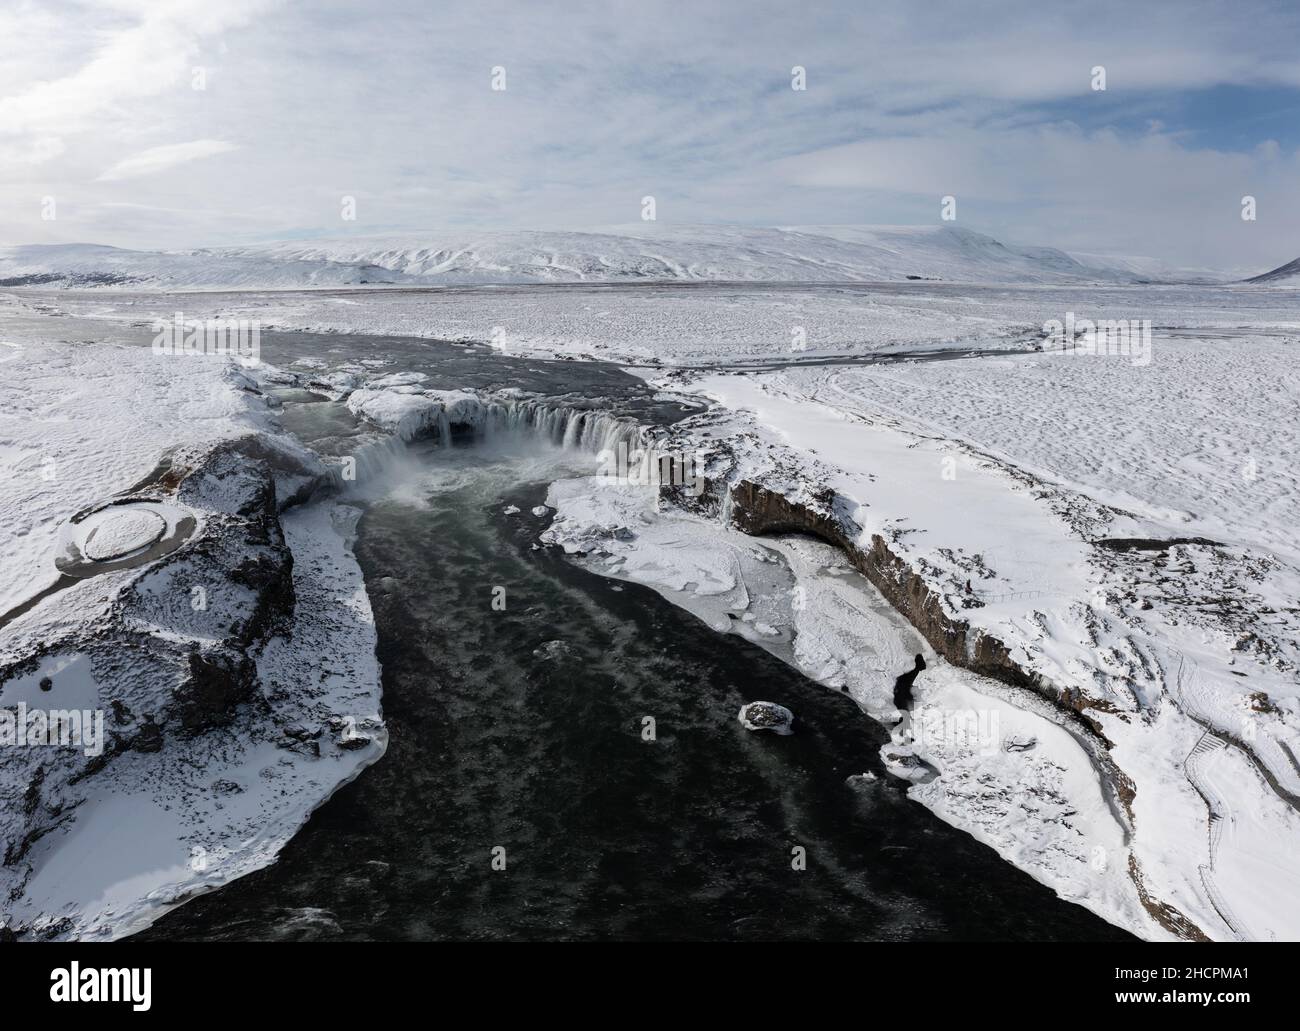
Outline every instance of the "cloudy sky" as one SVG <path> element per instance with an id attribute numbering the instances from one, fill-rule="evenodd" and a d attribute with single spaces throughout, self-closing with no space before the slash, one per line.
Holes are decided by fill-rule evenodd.
<path id="1" fill-rule="evenodd" d="M 655 196 L 658 221 L 757 224 L 936 223 L 943 195 L 956 196 L 958 224 L 1012 241 L 1221 267 L 1271 268 L 1300 254 L 1300 6 L 1293 2 L 904 2 L 780 0 L 430 2 L 326 0 L 0 0 L 0 244 L 81 241 L 164 248 L 457 227 L 585 227 L 638 221 L 642 196 Z M 806 91 L 790 88 L 795 65 L 806 68 Z M 1256 197 L 1257 220 L 1240 218 L 1246 195 Z M 356 199 L 356 221 L 342 220 L 344 196 Z M 1095 66 L 1105 67 L 1105 91 L 1093 89 Z M 496 67 L 505 68 L 505 90 L 492 89 Z"/>

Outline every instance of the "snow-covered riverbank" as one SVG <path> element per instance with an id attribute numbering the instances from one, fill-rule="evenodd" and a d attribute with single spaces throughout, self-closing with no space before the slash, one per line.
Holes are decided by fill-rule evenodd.
<path id="1" fill-rule="evenodd" d="M 558 513 L 545 539 L 565 548 L 587 567 L 604 575 L 646 584 L 724 633 L 737 633 L 768 649 L 829 689 L 845 691 L 867 714 L 894 729 L 893 742 L 881 749 L 886 765 L 899 776 L 917 781 L 910 793 L 946 821 L 980 839 L 1067 899 L 1145 937 L 1165 937 L 1143 908 L 1124 867 L 1105 860 L 1124 854 L 1125 826 L 1108 799 L 1089 752 L 1061 714 L 1043 699 L 948 664 L 848 561 L 830 545 L 801 536 L 750 537 L 716 519 L 703 518 L 660 503 L 656 490 L 595 477 L 556 482 L 547 501 Z M 920 654 L 927 666 L 914 682 L 911 711 L 900 712 L 894 702 L 894 684 Z"/>
<path id="2" fill-rule="evenodd" d="M 1005 755 L 968 764 L 934 750 L 928 757 L 941 773 L 913 795 L 1038 875 L 1087 884 L 1090 867 L 1119 868 L 1130 881 L 1126 910 L 1137 896 L 1165 933 L 1216 938 L 1288 939 L 1300 932 L 1300 905 L 1291 857 L 1300 839 L 1296 619 L 1300 585 L 1292 528 L 1300 491 L 1283 457 L 1294 449 L 1300 429 L 1286 414 L 1296 338 L 1239 332 L 1229 340 L 1215 334 L 1168 335 L 1147 369 L 1116 358 L 1059 355 L 847 369 L 800 369 L 772 375 L 665 377 L 658 382 L 711 397 L 723 412 L 680 427 L 679 447 L 707 452 L 730 484 L 750 480 L 804 505 L 827 489 L 844 536 L 865 549 L 881 543 L 923 583 L 951 626 L 965 625 L 968 650 L 993 640 L 1059 712 L 1078 713 L 1109 765 L 1098 770 L 1117 800 L 1118 838 L 1082 830 L 1075 854 L 1058 848 L 1034 855 L 1019 804 L 1043 793 L 1015 791 Z M 1150 936 L 1150 922 L 1128 919 L 1128 926 Z M 922 698 L 935 675 L 917 678 Z M 1106 905 L 1089 886 L 1093 906 Z"/>
<path id="3" fill-rule="evenodd" d="M 0 403 L 4 489 L 0 535 L 6 571 L 2 608 L 10 612 L 39 597 L 0 628 L 0 707 L 54 712 L 74 706 L 101 714 L 106 731 L 99 754 L 59 744 L 0 747 L 1 927 L 34 938 L 109 939 L 132 932 L 194 893 L 206 891 L 270 862 L 317 805 L 382 754 L 385 742 L 371 608 L 348 544 L 357 510 L 326 500 L 281 511 L 302 486 L 327 472 L 310 454 L 273 430 L 264 399 L 246 376 L 221 360 L 158 358 L 145 349 L 102 345 L 25 344 L 8 358 Z M 177 550 L 152 562 L 82 561 L 76 577 L 59 580 L 56 567 L 69 517 L 110 503 L 108 515 L 161 503 L 187 514 L 194 532 Z M 119 534 L 125 560 L 149 549 Z"/>

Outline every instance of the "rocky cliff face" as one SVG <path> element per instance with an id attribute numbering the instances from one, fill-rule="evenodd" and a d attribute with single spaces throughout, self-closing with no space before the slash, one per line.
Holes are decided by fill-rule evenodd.
<path id="1" fill-rule="evenodd" d="M 1134 788 L 1131 780 L 1111 761 L 1105 751 L 1110 745 L 1087 712 L 1093 702 L 1074 692 L 1064 690 L 1018 665 L 1003 641 L 979 631 L 945 609 L 940 595 L 933 591 L 922 576 L 892 550 L 884 538 L 873 534 L 869 549 L 858 544 L 862 532 L 843 510 L 843 506 L 828 488 L 810 493 L 807 500 L 795 500 L 749 479 L 742 479 L 730 489 L 731 518 L 735 526 L 747 534 L 807 533 L 840 548 L 852 563 L 949 663 L 1011 685 L 1032 690 L 1052 701 L 1073 719 L 1095 746 L 1091 749 L 1116 798 L 1130 817 Z"/>
<path id="2" fill-rule="evenodd" d="M 840 548 L 850 561 L 925 638 L 936 651 L 953 664 L 1012 685 L 1032 690 L 1056 704 L 1080 728 L 1076 736 L 1092 756 L 1095 767 L 1115 806 L 1132 826 L 1135 785 L 1109 755 L 1110 744 L 1089 714 L 1087 701 L 1018 666 L 1004 642 L 978 631 L 946 610 L 939 595 L 878 535 L 872 535 L 870 548 L 860 547 L 861 530 L 844 512 L 844 506 L 828 488 L 795 499 L 746 478 L 730 488 L 730 517 L 735 526 L 748 534 L 807 533 Z M 1183 940 L 1208 941 L 1206 934 L 1175 907 L 1149 894 L 1136 856 L 1130 856 L 1128 871 L 1143 905 L 1156 921 Z M 723 508 L 718 482 L 714 482 L 705 498 L 694 504 L 697 510 Z"/>
<path id="3" fill-rule="evenodd" d="M 66 822 L 81 801 L 80 785 L 127 752 L 158 753 L 171 736 L 197 737 L 214 728 L 228 725 L 242 706 L 259 704 L 254 656 L 269 638 L 289 626 L 294 615 L 293 557 L 284 540 L 277 501 L 276 473 L 256 437 L 218 447 L 190 469 L 172 467 L 170 476 L 131 494 L 135 498 L 180 504 L 197 515 L 198 528 L 191 540 L 169 555 L 138 570 L 115 571 L 83 579 L 66 590 L 81 597 L 109 595 L 102 617 L 90 624 L 63 624 L 64 631 L 39 642 L 24 658 L 0 669 L 0 702 L 7 706 L 37 680 L 40 694 L 31 696 L 50 709 L 99 709 L 103 715 L 103 747 L 94 754 L 68 747 L 7 748 L 0 751 L 1 784 L 23 786 L 21 798 L 1 799 L 7 812 L 0 822 L 0 852 L 8 881 L 22 883 L 25 860 L 34 844 Z"/>
<path id="4" fill-rule="evenodd" d="M 287 630 L 294 614 L 293 557 L 286 545 L 278 514 L 275 472 L 251 439 L 220 449 L 180 484 L 178 499 L 209 513 L 207 524 L 214 531 L 192 549 L 171 556 L 121 596 L 123 617 L 143 626 L 163 624 L 192 636 L 185 677 L 167 714 L 175 717 L 183 733 L 197 734 L 229 722 L 236 706 L 253 698 L 257 675 L 251 655 L 273 634 Z M 209 590 L 239 598 L 239 607 L 213 609 L 207 605 Z M 164 595 L 151 590 L 153 578 L 169 587 Z M 159 596 L 171 603 L 159 611 Z M 179 600 L 181 620 L 175 617 Z"/>

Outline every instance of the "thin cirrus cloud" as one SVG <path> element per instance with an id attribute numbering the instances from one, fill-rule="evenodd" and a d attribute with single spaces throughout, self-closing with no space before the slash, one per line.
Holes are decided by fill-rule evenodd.
<path id="1" fill-rule="evenodd" d="M 92 241 L 144 247 L 236 244 L 277 237 L 423 231 L 433 226 L 578 228 L 639 220 L 641 197 L 656 195 L 659 221 L 757 224 L 934 223 L 944 194 L 956 194 L 961 224 L 1016 242 L 1161 257 L 1174 262 L 1262 267 L 1291 259 L 1300 227 L 1300 197 L 1292 187 L 1300 160 L 1300 132 L 1289 110 L 1300 105 L 1300 7 L 1257 0 L 1094 0 L 1085 6 L 999 0 L 977 5 L 949 0 L 833 0 L 806 6 L 779 0 L 720 0 L 709 4 L 470 0 L 387 0 L 381 10 L 357 0 L 320 5 L 298 0 L 40 0 L 12 0 L 19 14 L 0 9 L 0 238 L 38 242 Z M 38 199 L 59 199 L 59 222 L 43 222 Z M 1246 194 L 1258 198 L 1258 222 L 1238 217 Z M 357 198 L 355 223 L 339 219 L 343 196 Z M 1089 88 L 1095 65 L 1108 69 L 1106 92 Z M 806 68 L 807 91 L 791 91 L 792 67 Z M 507 69 L 507 90 L 490 88 L 496 66 Z M 238 161 L 218 159 L 236 140 Z"/>
<path id="2" fill-rule="evenodd" d="M 119 161 L 100 175 L 96 181 L 108 182 L 132 179 L 157 174 L 183 164 L 239 149 L 238 145 L 224 141 L 202 139 L 189 142 L 153 147 Z"/>

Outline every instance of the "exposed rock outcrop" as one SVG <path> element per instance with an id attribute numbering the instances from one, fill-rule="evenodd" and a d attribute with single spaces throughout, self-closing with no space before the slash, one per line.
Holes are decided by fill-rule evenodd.
<path id="1" fill-rule="evenodd" d="M 1076 736 L 1092 757 L 1102 783 L 1128 826 L 1132 827 L 1135 784 L 1109 755 L 1110 743 L 1088 711 L 1099 703 L 1061 688 L 1018 665 L 1005 644 L 946 611 L 938 594 L 878 535 L 872 535 L 870 548 L 860 546 L 861 530 L 846 514 L 842 499 L 825 489 L 798 500 L 744 478 L 730 490 L 730 515 L 735 526 L 748 534 L 808 533 L 840 548 L 850 561 L 928 641 L 935 650 L 953 664 L 1017 687 L 1029 689 L 1055 703 L 1080 728 Z M 1135 855 L 1129 858 L 1129 872 L 1144 907 L 1160 925 L 1184 940 L 1208 941 L 1206 934 L 1172 905 L 1149 894 Z M 905 769 L 906 757 L 898 756 L 900 774 L 919 775 L 926 771 Z"/>
<path id="2" fill-rule="evenodd" d="M 808 533 L 841 549 L 848 559 L 927 640 L 934 649 L 952 664 L 1017 687 L 1032 690 L 1056 704 L 1079 727 L 1076 736 L 1091 753 L 1108 791 L 1128 824 L 1132 822 L 1133 781 L 1109 758 L 1110 743 L 1087 711 L 1100 703 L 1063 689 L 1019 666 L 1002 640 L 980 632 L 944 609 L 941 597 L 878 535 L 872 535 L 869 549 L 858 545 L 862 530 L 848 516 L 844 502 L 828 489 L 811 492 L 807 500 L 793 500 L 780 492 L 743 478 L 730 489 L 731 518 L 735 526 L 748 534 Z"/>
<path id="3" fill-rule="evenodd" d="M 81 748 L 9 748 L 0 753 L 1 785 L 23 785 L 22 797 L 1 791 L 0 849 L 8 874 L 0 879 L 12 884 L 32 846 L 60 825 L 76 810 L 77 792 L 70 790 L 126 752 L 158 753 L 171 735 L 190 737 L 230 723 L 241 707 L 258 702 L 256 656 L 263 643 L 292 624 L 294 609 L 293 559 L 279 522 L 281 483 L 296 489 L 325 480 L 324 470 L 252 436 L 218 446 L 189 469 L 168 460 L 166 477 L 155 476 L 131 489 L 140 496 L 184 506 L 198 517 L 199 529 L 178 550 L 137 570 L 120 570 L 87 577 L 68 591 L 111 593 L 104 616 L 91 625 L 70 626 L 64 634 L 44 639 L 24 657 L 0 669 L 0 692 L 17 696 L 28 679 L 37 682 L 49 708 L 91 708 L 103 712 L 104 740 L 93 754 Z"/>
<path id="4" fill-rule="evenodd" d="M 972 628 L 968 622 L 946 612 L 940 595 L 933 591 L 924 578 L 894 552 L 880 535 L 872 535 L 869 549 L 858 544 L 861 531 L 844 512 L 839 500 L 828 488 L 811 493 L 808 503 L 794 501 L 778 492 L 748 480 L 742 480 L 731 489 L 733 525 L 747 534 L 808 533 L 841 549 L 849 560 L 925 638 L 930 645 L 950 663 L 1015 686 L 1034 690 L 1084 719 L 1090 731 L 1100 736 L 1100 727 L 1086 716 L 1090 702 L 1058 688 L 1019 666 L 1002 640 Z"/>

